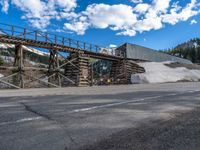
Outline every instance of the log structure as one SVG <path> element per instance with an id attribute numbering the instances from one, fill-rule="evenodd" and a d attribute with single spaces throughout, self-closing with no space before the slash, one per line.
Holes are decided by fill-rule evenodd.
<path id="1" fill-rule="evenodd" d="M 111 72 L 111 77 L 114 84 L 130 84 L 131 82 L 131 75 L 134 74 L 139 73 L 143 73 L 145 72 L 144 68 L 140 66 L 135 62 L 131 60 L 123 59 L 125 60 L 117 61 L 113 62 Z"/>
<path id="2" fill-rule="evenodd" d="M 16 26 L 8 25 L 0 23 L 0 43 L 6 43 L 15 45 L 15 56 L 14 63 L 13 67 L 8 67 L 12 70 L 12 74 L 4 77 L 0 78 L 0 82 L 8 86 L 15 88 L 23 88 L 30 87 L 30 82 L 36 82 L 36 81 L 40 84 L 50 87 L 77 86 L 86 86 L 93 85 L 93 64 L 90 62 L 91 58 L 96 59 L 108 60 L 113 62 L 111 76 L 113 79 L 114 83 L 122 83 L 126 84 L 130 82 L 130 75 L 133 73 L 137 73 L 144 72 L 144 69 L 140 67 L 134 63 L 129 61 L 125 59 L 125 53 L 117 53 L 117 55 L 112 55 L 99 53 L 102 48 L 96 45 L 91 44 L 52 34 L 45 32 L 38 31 Z M 23 45 L 26 46 L 32 46 L 49 50 L 49 61 L 48 68 L 42 68 L 28 67 L 24 65 Z M 38 71 L 43 71 L 44 74 L 40 76 L 35 76 L 37 75 L 31 73 L 31 70 Z M 68 54 L 70 55 L 63 56 L 62 53 Z M 13 78 L 13 82 L 9 82 L 11 78 Z"/>
<path id="3" fill-rule="evenodd" d="M 23 76 L 24 72 L 24 59 L 22 45 L 21 44 L 17 45 L 15 47 L 15 54 L 14 63 L 13 65 L 18 68 L 14 71 L 14 73 L 18 73 L 16 77 L 17 79 L 18 77 L 17 81 L 19 81 L 19 86 L 22 88 L 24 88 L 24 74 Z M 15 78 L 14 80 L 16 80 Z"/>
<path id="4" fill-rule="evenodd" d="M 72 53 L 69 58 L 69 61 L 71 61 L 71 63 L 67 64 L 65 68 L 65 76 L 69 78 L 74 82 L 76 86 L 89 86 L 91 84 L 91 80 L 92 78 L 90 64 L 89 59 L 88 57 L 83 55 L 83 54 L 76 53 Z"/>

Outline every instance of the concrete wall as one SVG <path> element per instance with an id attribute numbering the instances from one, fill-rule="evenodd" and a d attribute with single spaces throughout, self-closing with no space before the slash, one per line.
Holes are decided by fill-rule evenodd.
<path id="1" fill-rule="evenodd" d="M 127 58 L 132 59 L 136 59 L 150 61 L 155 62 L 172 61 L 181 63 L 186 64 L 192 64 L 192 62 L 186 59 L 184 59 L 174 56 L 160 52 L 147 48 L 133 44 L 128 44 L 128 43 L 122 46 L 121 45 L 121 49 L 123 47 L 124 50 L 124 46 L 125 48 L 126 54 L 125 54 Z"/>

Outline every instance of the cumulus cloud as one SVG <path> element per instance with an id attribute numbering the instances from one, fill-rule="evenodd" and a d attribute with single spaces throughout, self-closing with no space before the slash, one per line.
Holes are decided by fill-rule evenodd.
<path id="1" fill-rule="evenodd" d="M 136 5 L 135 9 L 134 7 L 134 12 L 139 12 L 137 13 L 143 14 L 147 12 L 147 11 L 150 7 L 150 5 L 148 4 L 145 3 L 141 4 Z"/>
<path id="2" fill-rule="evenodd" d="M 71 12 L 72 11 L 76 8 L 77 5 L 76 0 L 48 0 L 50 1 L 42 0 L 10 0 L 10 3 L 23 12 L 24 12 L 24 14 L 21 18 L 29 21 L 32 25 L 33 26 L 37 28 L 42 29 L 46 28 L 50 23 L 51 19 L 60 19 L 62 15 L 62 14 Z M 5 12 L 9 11 L 8 10 L 9 5 L 8 0 L 1 0 L 0 3 L 2 7 L 2 11 Z"/>
<path id="3" fill-rule="evenodd" d="M 47 5 L 46 7 L 46 3 L 39 0 L 25 0 L 27 1 L 21 0 L 12 0 L 12 4 L 19 9 L 24 12 L 25 12 L 23 16 L 22 15 L 22 19 L 27 19 L 34 27 L 41 28 L 45 28 L 48 24 L 49 26 L 50 20 L 50 16 L 49 12 L 47 15 L 48 7 Z"/>
<path id="4" fill-rule="evenodd" d="M 132 0 L 130 1 L 136 4 L 141 3 L 144 1 L 142 0 Z"/>
<path id="5" fill-rule="evenodd" d="M 153 4 L 151 8 L 151 11 L 155 13 L 166 13 L 166 12 L 170 5 L 170 1 L 172 0 L 153 0 Z"/>
<path id="6" fill-rule="evenodd" d="M 75 8 L 77 7 L 77 5 L 76 0 L 54 0 L 53 3 L 56 3 L 59 7 L 64 8 L 64 11 L 70 11 Z"/>
<path id="7" fill-rule="evenodd" d="M 113 44 L 111 44 L 110 43 L 109 48 L 117 48 L 117 45 Z"/>
<path id="8" fill-rule="evenodd" d="M 116 31 L 119 30 L 123 30 L 127 28 L 137 22 L 137 18 L 136 14 L 133 13 L 133 8 L 130 6 L 121 4 L 117 5 L 97 4 L 91 4 L 93 5 L 89 5 L 86 10 L 82 12 L 80 16 L 75 19 L 72 23 L 66 23 L 65 26 L 66 29 L 72 30 L 78 33 L 79 34 L 84 34 L 86 29 L 90 28 L 90 27 L 103 29 L 108 28 L 109 28 Z M 123 35 L 128 35 L 127 30 L 125 32 L 117 33 Z M 132 35 L 135 35 L 135 31 L 129 33 Z"/>
<path id="9" fill-rule="evenodd" d="M 9 5 L 9 0 L 0 0 L 0 4 L 2 7 L 1 11 L 5 13 L 8 13 Z"/>
<path id="10" fill-rule="evenodd" d="M 86 10 L 87 11 L 82 12 L 81 16 L 85 16 L 89 19 L 85 20 L 88 22 L 87 27 L 83 26 L 85 25 L 81 26 L 85 29 L 92 27 L 95 28 L 110 28 L 111 30 L 118 31 L 116 35 L 135 36 L 138 30 L 138 32 L 140 32 L 149 31 L 153 29 L 156 30 L 162 28 L 162 19 L 157 15 L 164 12 L 165 12 L 169 6 L 169 1 L 171 0 L 162 1 L 164 0 L 153 0 L 152 4 L 151 5 L 143 3 L 144 4 L 138 4 L 137 6 L 133 7 L 126 5 L 121 4 L 115 5 L 97 4 L 89 5 Z M 78 19 L 77 18 L 74 22 L 74 19 L 71 25 L 76 25 L 78 21 L 80 25 L 84 23 Z M 144 14 L 144 18 L 140 19 L 139 20 L 140 14 Z M 72 27 L 67 24 L 69 27 L 69 31 Z M 81 30 L 81 33 L 84 34 L 83 30 Z"/>
<path id="11" fill-rule="evenodd" d="M 194 18 L 192 21 L 191 19 L 190 25 L 197 24 L 198 23 Z"/>
<path id="12" fill-rule="evenodd" d="M 98 4 L 96 4 L 88 6 L 85 12 L 82 13 L 87 16 L 90 23 L 91 21 L 92 25 L 93 26 L 97 28 L 106 28 L 110 26 L 111 27 L 120 29 L 125 27 L 123 26 L 128 26 L 134 24 L 137 20 L 136 16 L 133 12 L 133 10 L 131 6 L 123 5 L 124 4 L 114 5 Z"/>
<path id="13" fill-rule="evenodd" d="M 197 15 L 200 11 L 196 8 L 200 8 L 198 5 L 197 0 L 193 0 L 184 7 L 180 6 L 178 2 L 175 2 L 170 4 L 170 0 L 154 0 L 149 4 L 140 2 L 134 7 L 129 6 L 120 4 L 116 5 L 97 4 L 89 5 L 84 12 L 82 12 L 78 15 L 86 17 L 85 21 L 82 21 L 78 18 L 67 24 L 66 29 L 72 29 L 76 32 L 83 35 L 88 28 L 102 28 L 100 29 L 109 28 L 117 32 L 116 35 L 135 36 L 139 32 L 141 33 L 147 31 L 153 30 L 157 30 L 163 27 L 165 23 L 174 25 L 180 21 L 186 21 L 191 17 Z M 71 28 L 77 25 L 78 22 L 79 26 L 83 29 L 77 28 Z M 84 25 L 86 21 L 88 24 Z"/>
<path id="14" fill-rule="evenodd" d="M 182 7 L 177 5 L 176 7 L 172 8 L 169 14 L 162 15 L 161 18 L 162 18 L 164 23 L 168 23 L 174 25 L 179 22 L 181 21 L 185 21 L 189 19 L 189 18 L 198 14 L 199 13 L 200 13 L 198 5 L 200 4 L 198 3 L 197 5 L 197 0 L 191 0 L 191 3 L 188 3 L 184 8 L 180 8 Z"/>
<path id="15" fill-rule="evenodd" d="M 157 30 L 163 28 L 165 24 L 169 24 L 174 25 L 181 21 L 186 21 L 190 18 L 200 13 L 200 2 L 197 0 L 191 0 L 184 6 L 179 4 L 179 1 L 163 0 L 152 0 L 148 3 L 143 2 L 143 0 L 129 0 L 136 5 L 116 4 L 111 5 L 102 3 L 96 4 L 91 4 L 86 7 L 86 9 L 78 12 L 76 12 L 77 4 L 76 0 L 15 0 L 10 0 L 10 4 L 14 5 L 18 9 L 22 11 L 23 13 L 22 19 L 28 20 L 33 26 L 40 29 L 44 29 L 51 24 L 51 20 L 56 19 L 57 21 L 61 20 L 65 22 L 63 25 L 63 30 L 68 31 L 72 31 L 80 35 L 85 34 L 86 30 L 91 28 L 104 29 L 108 28 L 116 32 L 116 35 L 135 36 L 138 32 L 141 33 L 147 31 L 153 30 Z M 9 4 L 9 0 L 0 0 L 1 9 L 4 13 L 8 12 Z M 195 23 L 193 20 L 193 24 Z"/>
<path id="16" fill-rule="evenodd" d="M 79 35 L 83 35 L 88 28 L 89 26 L 90 25 L 86 22 L 74 22 L 73 24 L 67 23 L 64 24 L 64 29 L 70 30 L 75 32 Z"/>

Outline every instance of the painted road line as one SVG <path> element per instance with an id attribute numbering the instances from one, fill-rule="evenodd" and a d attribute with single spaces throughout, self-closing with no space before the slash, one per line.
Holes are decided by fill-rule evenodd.
<path id="1" fill-rule="evenodd" d="M 111 107 L 125 104 L 136 102 L 140 102 L 146 100 L 154 99 L 163 97 L 161 96 L 154 96 L 152 97 L 142 98 L 130 100 L 129 101 L 125 101 L 114 103 L 113 103 L 102 105 L 90 107 L 78 109 L 73 110 L 68 113 L 75 113 L 88 111 L 96 109 L 103 108 Z"/>
<path id="2" fill-rule="evenodd" d="M 6 122 L 2 122 L 1 121 L 0 126 L 5 125 L 13 124 L 18 123 L 22 123 L 31 121 L 40 119 L 43 117 L 32 117 L 28 118 L 25 118 L 14 121 Z"/>
<path id="3" fill-rule="evenodd" d="M 142 101 L 145 99 L 138 99 L 134 100 L 126 101 L 121 102 L 113 103 L 102 105 L 90 107 L 78 109 L 73 110 L 68 113 L 76 113 L 81 112 L 88 111 L 96 109 L 110 107 L 120 105 L 129 103 L 134 102 Z"/>
<path id="4" fill-rule="evenodd" d="M 169 94 L 165 95 L 161 95 L 150 97 L 135 99 L 127 101 L 117 102 L 118 103 L 113 103 L 102 105 L 90 107 L 78 109 L 73 110 L 69 112 L 69 114 L 74 113 L 84 112 L 97 109 L 101 108 L 105 108 L 110 107 L 121 105 L 135 102 L 140 102 L 142 101 L 154 99 L 161 98 L 168 96 L 175 96 L 184 94 L 189 93 L 191 93 L 200 92 L 199 90 L 197 91 L 198 90 L 194 90 L 192 91 L 188 91 L 176 93 Z"/>

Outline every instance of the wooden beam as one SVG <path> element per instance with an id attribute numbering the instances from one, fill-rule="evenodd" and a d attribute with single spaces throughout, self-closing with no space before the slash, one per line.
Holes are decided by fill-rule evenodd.
<path id="1" fill-rule="evenodd" d="M 10 83 L 2 80 L 0 78 L 0 82 L 4 83 L 4 84 L 8 85 L 17 89 L 20 89 L 20 87 Z"/>

